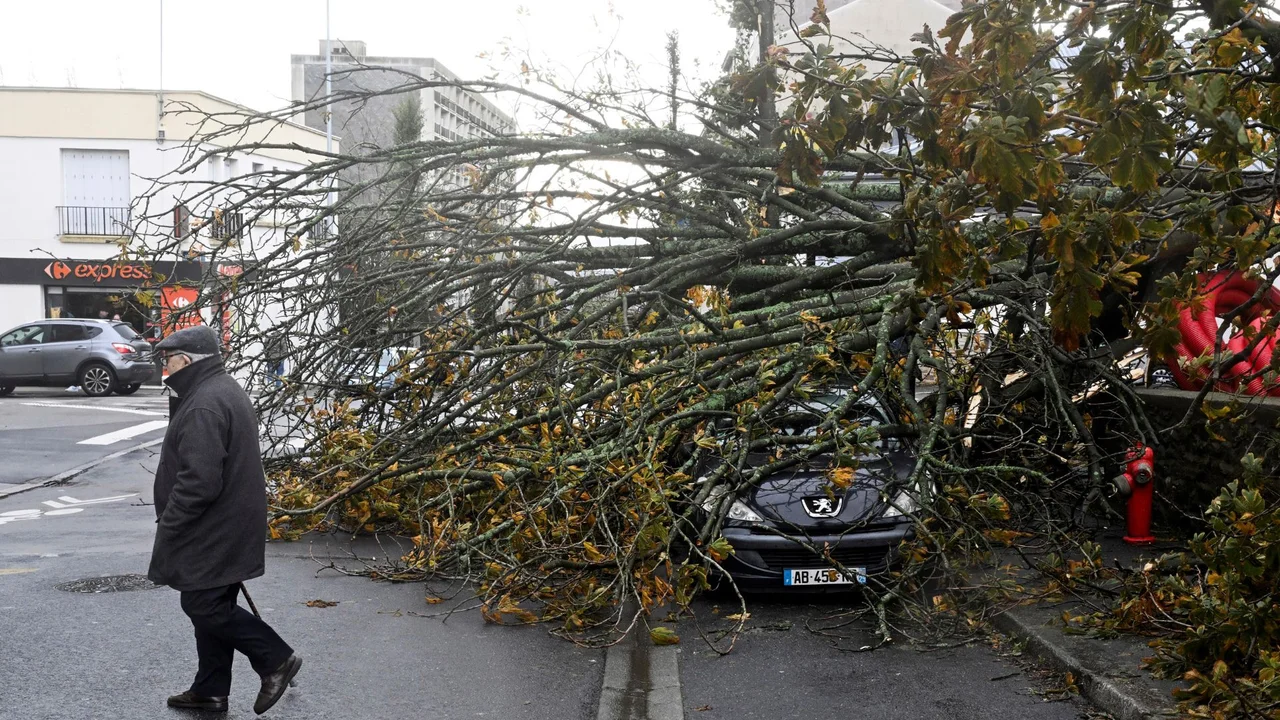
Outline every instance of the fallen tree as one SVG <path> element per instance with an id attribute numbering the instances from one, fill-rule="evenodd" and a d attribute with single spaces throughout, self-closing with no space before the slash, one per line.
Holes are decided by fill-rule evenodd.
<path id="1" fill-rule="evenodd" d="M 915 461 L 907 486 L 918 525 L 906 569 L 876 586 L 877 630 L 888 640 L 884 608 L 987 551 L 1031 536 L 1072 543 L 1091 517 L 1114 515 L 1104 492 L 1128 446 L 1161 442 L 1115 360 L 1144 343 L 1157 358 L 1172 357 L 1178 309 L 1197 300 L 1196 273 L 1231 266 L 1274 282 L 1276 175 L 1275 63 L 1280 33 L 1265 5 L 1216 0 L 1057 2 L 1007 0 L 971 3 L 943 28 L 922 30 L 914 56 L 902 59 L 880 48 L 835 54 L 820 4 L 798 50 L 788 53 L 762 40 L 757 58 L 701 94 L 564 88 L 530 67 L 515 82 L 459 82 L 472 92 L 509 93 L 537 105 L 548 124 L 540 131 L 462 141 L 423 140 L 323 158 L 306 170 L 226 183 L 190 200 L 192 206 L 230 197 L 237 211 L 290 228 L 291 242 L 252 248 L 209 243 L 200 250 L 210 262 L 232 256 L 246 271 L 220 285 L 248 326 L 269 315 L 275 322 L 236 334 L 231 356 L 251 378 L 264 375 L 263 341 L 287 337 L 292 374 L 280 388 L 263 384 L 262 410 L 295 445 L 273 465 L 272 533 L 285 538 L 321 526 L 357 532 L 395 531 L 413 537 L 414 549 L 396 566 L 370 570 L 390 579 L 474 579 L 487 616 L 497 621 L 553 621 L 581 641 L 636 620 L 620 611 L 631 600 L 642 614 L 669 602 L 685 605 L 730 551 L 720 534 L 734 494 L 822 454 L 862 458 L 885 436 L 909 442 Z M 776 408 L 834 386 L 844 387 L 843 402 L 800 444 L 772 420 Z M 391 363 L 388 382 L 363 382 L 344 400 L 354 357 L 404 345 L 415 349 Z M 1196 362 L 1210 381 L 1254 351 L 1226 353 L 1230 316 L 1211 355 Z M 847 420 L 845 410 L 874 397 L 896 420 L 874 427 Z M 448 84 L 407 75 L 400 94 Z M 739 2 L 734 17 L 745 23 L 769 6 Z M 768 465 L 740 473 L 748 453 L 773 455 Z M 243 128 L 229 122 L 208 141 L 234 138 Z M 325 105 L 319 99 L 288 108 L 279 118 Z M 189 238 L 148 252 L 189 251 Z M 192 166 L 224 150 L 192 151 Z M 870 76 L 860 68 L 873 61 L 890 69 Z"/>

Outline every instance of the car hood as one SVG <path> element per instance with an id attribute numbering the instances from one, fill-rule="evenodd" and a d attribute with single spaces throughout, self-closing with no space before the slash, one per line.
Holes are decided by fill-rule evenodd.
<path id="1" fill-rule="evenodd" d="M 848 488 L 843 489 L 833 486 L 829 477 L 830 458 L 816 458 L 805 467 L 780 472 L 767 478 L 756 488 L 747 491 L 742 499 L 768 522 L 785 531 L 791 529 L 812 533 L 836 533 L 878 517 L 884 508 L 881 489 L 890 481 L 904 479 L 910 475 L 915 463 L 908 455 L 891 453 L 881 457 L 862 459 Z M 830 507 L 824 506 L 823 500 L 830 501 Z M 827 517 L 821 517 L 829 512 L 835 513 Z"/>

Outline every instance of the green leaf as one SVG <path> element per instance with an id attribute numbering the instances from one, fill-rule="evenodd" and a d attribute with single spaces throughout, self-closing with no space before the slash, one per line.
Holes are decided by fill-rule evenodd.
<path id="1" fill-rule="evenodd" d="M 679 644 L 680 638 L 674 631 L 669 628 L 662 626 L 650 629 L 650 636 L 653 643 L 658 646 L 667 646 Z"/>
<path id="2" fill-rule="evenodd" d="M 713 560 L 720 562 L 727 558 L 736 551 L 726 538 L 720 537 L 708 545 L 707 549 Z"/>
<path id="3" fill-rule="evenodd" d="M 1124 143 L 1118 136 L 1106 130 L 1098 130 L 1087 143 L 1085 154 L 1087 160 L 1099 165 L 1103 165 L 1109 162 L 1123 151 Z"/>
<path id="4" fill-rule="evenodd" d="M 1225 98 L 1228 91 L 1227 78 L 1221 74 L 1213 74 L 1202 84 L 1201 108 L 1206 111 L 1211 112 L 1219 106 Z"/>

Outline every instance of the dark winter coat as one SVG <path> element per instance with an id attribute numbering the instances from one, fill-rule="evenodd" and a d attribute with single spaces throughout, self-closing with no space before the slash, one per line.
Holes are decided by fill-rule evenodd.
<path id="1" fill-rule="evenodd" d="M 158 525 L 148 577 L 153 581 L 181 591 L 200 590 L 230 585 L 264 575 L 267 510 L 265 479 L 258 441 L 258 423 L 248 394 L 224 370 L 221 358 L 214 357 L 199 361 L 171 375 L 167 383 L 178 395 L 170 400 L 170 418 L 155 479 L 154 496 Z"/>

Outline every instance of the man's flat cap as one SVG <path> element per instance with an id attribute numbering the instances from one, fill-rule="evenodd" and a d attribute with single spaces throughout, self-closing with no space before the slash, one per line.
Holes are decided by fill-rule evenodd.
<path id="1" fill-rule="evenodd" d="M 220 349 L 219 338 L 213 329 L 204 325 L 197 325 L 174 332 L 155 346 L 156 351 L 179 352 L 194 355 L 214 355 L 219 353 Z"/>

